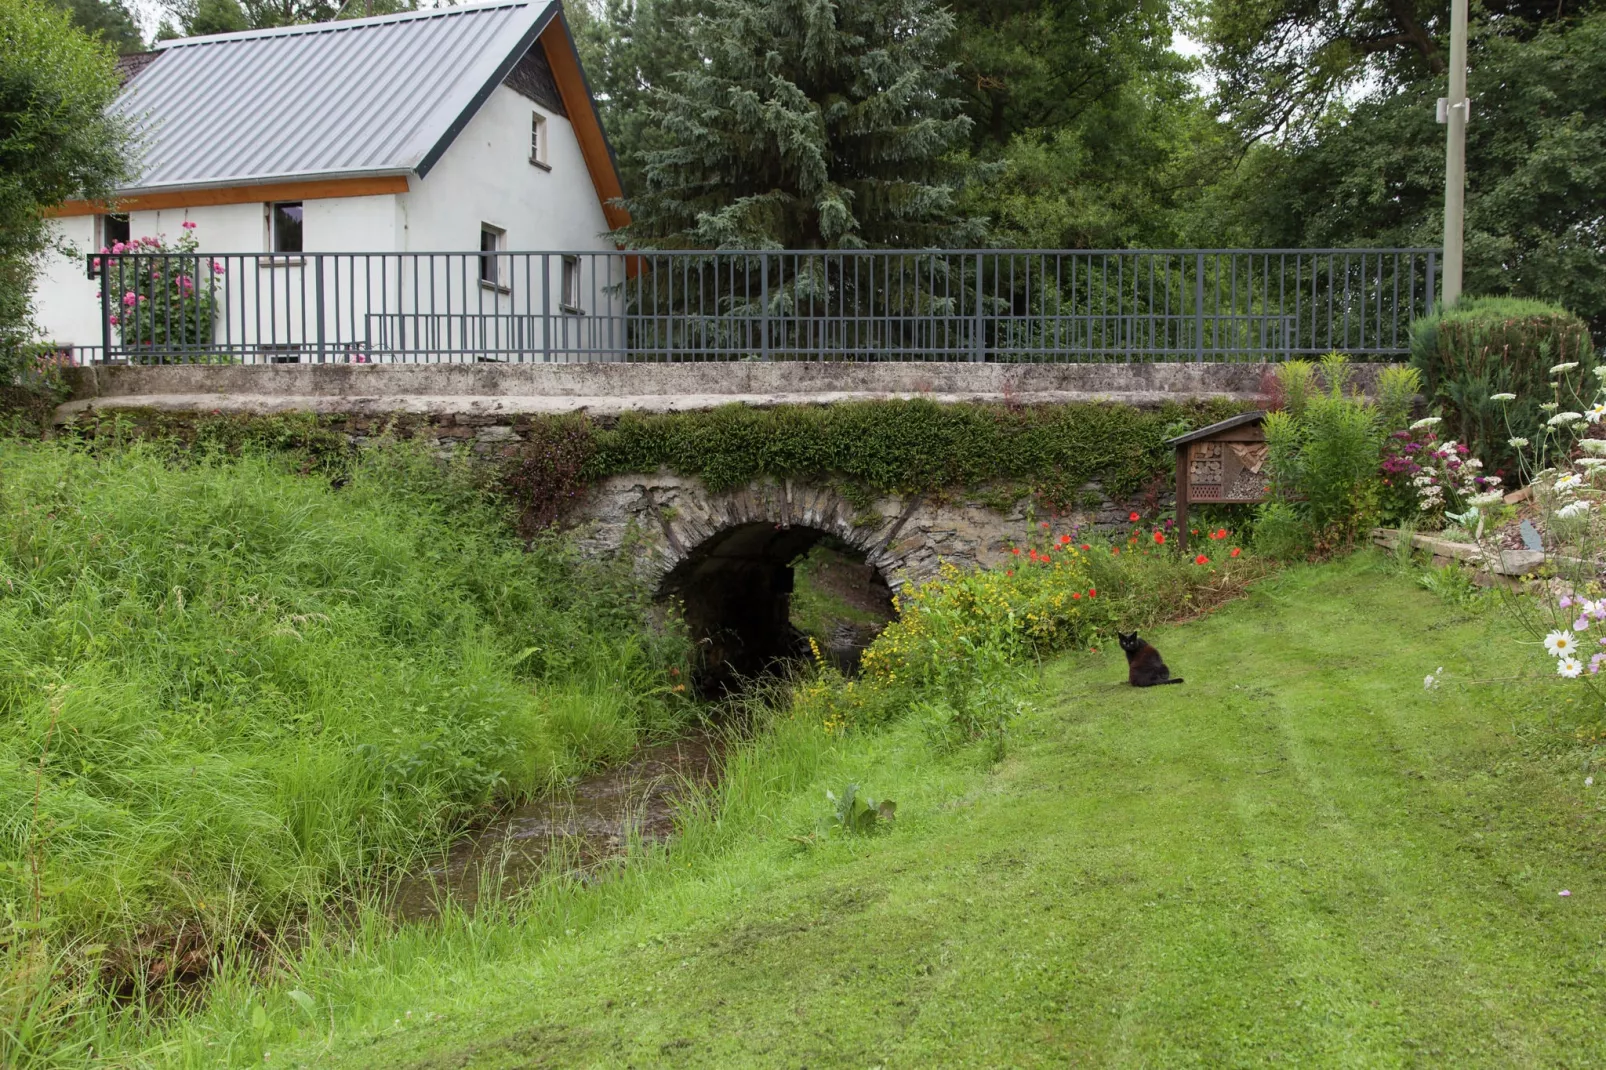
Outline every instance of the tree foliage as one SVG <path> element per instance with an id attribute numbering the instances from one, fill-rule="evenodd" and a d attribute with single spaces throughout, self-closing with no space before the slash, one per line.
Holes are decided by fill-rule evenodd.
<path id="1" fill-rule="evenodd" d="M 1606 237 L 1599 206 L 1606 202 L 1606 11 L 1568 22 L 1550 23 L 1536 30 L 1480 25 L 1474 37 L 1469 82 L 1474 114 L 1467 131 L 1466 288 L 1469 293 L 1537 298 L 1559 303 L 1587 319 L 1598 337 L 1606 327 Z M 1234 240 L 1271 246 L 1438 244 L 1442 237 L 1445 129 L 1434 120 L 1434 99 L 1444 93 L 1442 80 L 1425 76 L 1394 89 L 1380 89 L 1351 107 L 1336 109 L 1300 138 L 1258 146 L 1215 195 L 1218 225 Z"/>
<path id="2" fill-rule="evenodd" d="M 664 136 L 642 153 L 643 188 L 626 202 L 635 219 L 624 236 L 637 245 L 800 248 L 911 247 L 968 243 L 981 229 L 961 215 L 955 193 L 963 175 L 952 154 L 969 132 L 940 50 L 952 29 L 952 17 L 930 0 L 873 0 L 837 5 L 816 0 L 710 0 L 699 9 L 669 19 L 685 50 L 684 65 L 646 89 L 643 118 Z"/>
<path id="3" fill-rule="evenodd" d="M 74 26 L 93 37 L 97 37 L 121 55 L 143 49 L 143 42 L 138 28 L 129 9 L 124 0 L 50 0 L 54 5 L 68 12 Z"/>
<path id="4" fill-rule="evenodd" d="M 118 89 L 112 50 L 74 27 L 67 12 L 36 0 L 0 0 L 0 36 L 7 45 L 0 53 L 0 343 L 15 343 L 27 334 L 32 279 L 37 259 L 50 246 L 50 233 L 43 211 L 68 199 L 106 196 L 124 173 L 127 139 L 123 127 L 104 112 Z"/>

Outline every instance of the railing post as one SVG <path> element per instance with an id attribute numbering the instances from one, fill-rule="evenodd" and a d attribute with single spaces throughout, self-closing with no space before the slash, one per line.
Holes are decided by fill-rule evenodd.
<path id="1" fill-rule="evenodd" d="M 760 319 L 761 333 L 761 359 L 766 362 L 770 360 L 769 301 L 768 252 L 761 252 L 761 315 Z"/>
<path id="2" fill-rule="evenodd" d="M 315 253 L 315 276 L 316 298 L 316 335 L 319 363 L 327 363 L 324 281 L 324 254 Z"/>
<path id="3" fill-rule="evenodd" d="M 1204 312 L 1203 308 L 1204 292 L 1204 275 L 1205 255 L 1202 250 L 1196 253 L 1195 308 L 1196 336 L 1195 341 L 1195 358 L 1197 362 L 1204 362 Z"/>
<path id="4" fill-rule="evenodd" d="M 542 253 L 543 348 L 543 362 L 551 362 L 551 335 L 552 331 L 551 306 L 550 253 Z"/>
<path id="5" fill-rule="evenodd" d="M 975 307 L 973 323 L 972 362 L 981 362 L 985 360 L 984 343 L 984 328 L 982 311 L 984 286 L 983 277 L 983 253 L 977 253 L 975 257 L 976 272 L 975 295 Z"/>
<path id="6" fill-rule="evenodd" d="M 101 256 L 99 299 L 102 340 L 102 362 L 109 361 L 111 352 L 110 293 L 110 256 Z"/>
<path id="7" fill-rule="evenodd" d="M 1434 307 L 1434 293 L 1436 284 L 1437 262 L 1437 251 L 1430 250 L 1427 255 L 1427 273 L 1424 316 L 1432 316 Z"/>

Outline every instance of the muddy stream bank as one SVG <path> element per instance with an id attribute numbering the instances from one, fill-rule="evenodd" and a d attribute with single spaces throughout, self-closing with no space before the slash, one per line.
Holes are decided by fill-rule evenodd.
<path id="1" fill-rule="evenodd" d="M 393 913 L 408 920 L 437 916 L 443 899 L 472 910 L 484 891 L 517 892 L 557 865 L 582 875 L 625 852 L 633 836 L 646 844 L 666 842 L 674 831 L 678 808 L 689 796 L 717 781 L 727 743 L 718 733 L 709 731 L 640 749 L 623 763 L 578 779 L 565 789 L 502 812 L 483 828 L 459 839 L 439 862 L 401 880 L 395 889 Z"/>

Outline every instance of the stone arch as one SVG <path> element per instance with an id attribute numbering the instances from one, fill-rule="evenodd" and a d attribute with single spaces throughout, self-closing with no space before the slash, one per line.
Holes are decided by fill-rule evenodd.
<path id="1" fill-rule="evenodd" d="M 786 564 L 818 541 L 826 538 L 858 555 L 882 578 L 892 592 L 935 575 L 943 562 L 965 567 L 1002 565 L 1035 524 L 1030 499 L 1016 488 L 982 487 L 930 495 L 887 495 L 870 502 L 847 500 L 834 486 L 766 477 L 728 490 L 710 491 L 699 479 L 662 472 L 612 476 L 592 485 L 567 519 L 580 529 L 580 550 L 597 558 L 628 551 L 639 573 L 661 596 L 683 600 L 714 576 L 709 570 L 724 571 L 721 583 L 750 583 L 776 595 L 789 578 L 775 573 L 776 563 Z M 1105 501 L 1095 484 L 1083 491 L 1098 503 L 1057 520 L 1062 524 L 1120 528 L 1132 503 Z"/>

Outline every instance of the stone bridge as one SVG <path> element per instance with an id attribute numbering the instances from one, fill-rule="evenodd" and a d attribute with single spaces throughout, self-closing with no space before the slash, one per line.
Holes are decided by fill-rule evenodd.
<path id="1" fill-rule="evenodd" d="M 603 418 L 631 411 L 675 411 L 738 403 L 760 406 L 913 397 L 944 401 L 1003 401 L 1024 404 L 1100 401 L 1147 406 L 1212 397 L 1250 400 L 1260 393 L 1266 364 L 1069 364 L 777 363 L 737 362 L 690 364 L 132 366 L 74 369 L 74 395 L 57 413 L 62 422 L 106 410 L 260 413 L 307 411 L 328 415 L 356 439 L 398 414 L 408 415 L 445 445 L 491 456 L 515 454 L 528 415 L 581 411 Z M 718 656 L 745 673 L 790 650 L 796 638 L 787 620 L 793 562 L 821 541 L 864 559 L 888 592 L 933 575 L 939 564 L 994 565 L 1027 535 L 1028 500 L 1002 501 L 985 487 L 938 497 L 889 497 L 856 507 L 829 486 L 769 480 L 714 494 L 695 479 L 658 472 L 611 477 L 593 486 L 568 519 L 586 552 L 599 555 L 630 551 L 662 597 L 680 600 L 693 634 L 717 644 L 721 635 L 741 640 Z M 1102 502 L 1058 523 L 1119 526 L 1132 503 L 1104 501 L 1096 485 L 1087 486 L 1083 499 Z"/>

